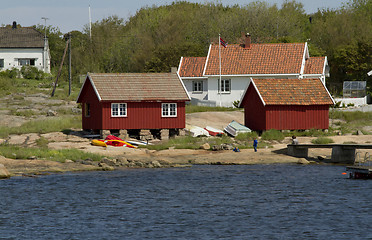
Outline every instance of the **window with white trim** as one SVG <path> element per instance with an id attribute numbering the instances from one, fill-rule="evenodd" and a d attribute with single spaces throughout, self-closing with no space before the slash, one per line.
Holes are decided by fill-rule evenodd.
<path id="1" fill-rule="evenodd" d="M 4 59 L 0 59 L 0 68 L 4 68 Z"/>
<path id="2" fill-rule="evenodd" d="M 35 59 L 18 59 L 18 65 L 21 66 L 35 66 Z"/>
<path id="3" fill-rule="evenodd" d="M 111 106 L 111 116 L 114 117 L 126 117 L 127 115 L 127 104 L 125 103 L 112 103 Z"/>
<path id="4" fill-rule="evenodd" d="M 221 82 L 221 86 L 218 87 L 220 91 L 220 93 L 230 93 L 231 91 L 231 80 L 229 79 L 222 79 Z M 218 81 L 218 85 L 220 85 L 220 81 Z"/>
<path id="5" fill-rule="evenodd" d="M 175 103 L 162 103 L 162 117 L 177 117 L 177 104 Z"/>
<path id="6" fill-rule="evenodd" d="M 192 84 L 192 88 L 193 92 L 202 92 L 203 90 L 203 81 L 193 81 Z"/>

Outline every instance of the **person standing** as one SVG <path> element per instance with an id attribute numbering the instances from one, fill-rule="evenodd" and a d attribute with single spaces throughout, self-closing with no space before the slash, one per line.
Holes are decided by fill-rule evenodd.
<path id="1" fill-rule="evenodd" d="M 254 151 L 257 152 L 257 149 L 258 141 L 255 137 L 253 143 L 253 145 Z"/>

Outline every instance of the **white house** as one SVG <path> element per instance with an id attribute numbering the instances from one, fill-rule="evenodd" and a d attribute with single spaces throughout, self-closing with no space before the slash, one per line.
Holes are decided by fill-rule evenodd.
<path id="1" fill-rule="evenodd" d="M 50 54 L 47 37 L 46 39 L 43 34 L 31 27 L 17 27 L 16 22 L 13 22 L 13 27 L 0 27 L 0 71 L 14 68 L 21 69 L 21 67 L 26 65 L 33 66 L 47 73 L 50 73 Z"/>
<path id="2" fill-rule="evenodd" d="M 214 44 L 210 45 L 207 57 L 181 57 L 178 73 L 187 89 L 191 98 L 191 103 L 199 105 L 220 106 L 231 107 L 234 101 L 240 100 L 249 83 L 251 78 L 262 79 L 287 79 L 320 78 L 325 85 L 325 77 L 329 76 L 329 69 L 326 57 L 310 57 L 307 43 L 280 43 L 258 44 L 251 44 L 250 34 L 244 35 L 244 44 L 230 44 L 225 47 Z"/>

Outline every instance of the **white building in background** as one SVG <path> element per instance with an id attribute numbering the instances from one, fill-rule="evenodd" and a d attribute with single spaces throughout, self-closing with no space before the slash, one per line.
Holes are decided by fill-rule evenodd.
<path id="1" fill-rule="evenodd" d="M 33 66 L 46 73 L 50 73 L 50 54 L 48 42 L 47 38 L 45 38 L 43 34 L 31 27 L 17 27 L 17 23 L 14 21 L 12 27 L 0 27 L 0 71 L 11 69 L 15 68 L 20 69 L 24 66 Z"/>
<path id="2" fill-rule="evenodd" d="M 210 45 L 207 57 L 182 57 L 178 69 L 178 73 L 184 83 L 191 98 L 191 103 L 196 105 L 217 106 L 231 107 L 242 98 L 251 78 L 260 79 L 295 79 L 320 79 L 325 86 L 326 77 L 329 77 L 329 69 L 327 57 L 310 57 L 307 43 L 282 43 L 252 44 L 249 33 L 243 37 L 243 44 L 229 44 L 225 47 L 214 44 Z"/>

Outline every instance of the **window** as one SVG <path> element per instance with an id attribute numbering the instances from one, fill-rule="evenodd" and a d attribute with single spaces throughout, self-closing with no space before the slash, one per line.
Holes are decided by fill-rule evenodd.
<path id="1" fill-rule="evenodd" d="M 222 79 L 221 82 L 221 87 L 219 87 L 220 91 L 220 93 L 230 93 L 231 89 L 231 83 L 230 79 Z"/>
<path id="2" fill-rule="evenodd" d="M 111 106 L 111 116 L 114 117 L 126 117 L 127 115 L 127 104 L 125 103 L 112 103 Z"/>
<path id="3" fill-rule="evenodd" d="M 35 66 L 35 59 L 18 59 L 18 65 L 21 66 L 30 66 L 28 65 L 32 66 Z"/>
<path id="4" fill-rule="evenodd" d="M 193 88 L 193 92 L 202 92 L 203 90 L 203 82 L 201 81 L 193 81 L 192 84 Z"/>
<path id="5" fill-rule="evenodd" d="M 177 104 L 175 103 L 163 103 L 162 106 L 162 117 L 177 117 Z"/>
<path id="6" fill-rule="evenodd" d="M 84 109 L 85 115 L 85 117 L 90 117 L 90 104 L 89 103 L 85 103 Z"/>
<path id="7" fill-rule="evenodd" d="M 0 68 L 4 68 L 4 59 L 0 59 Z"/>

